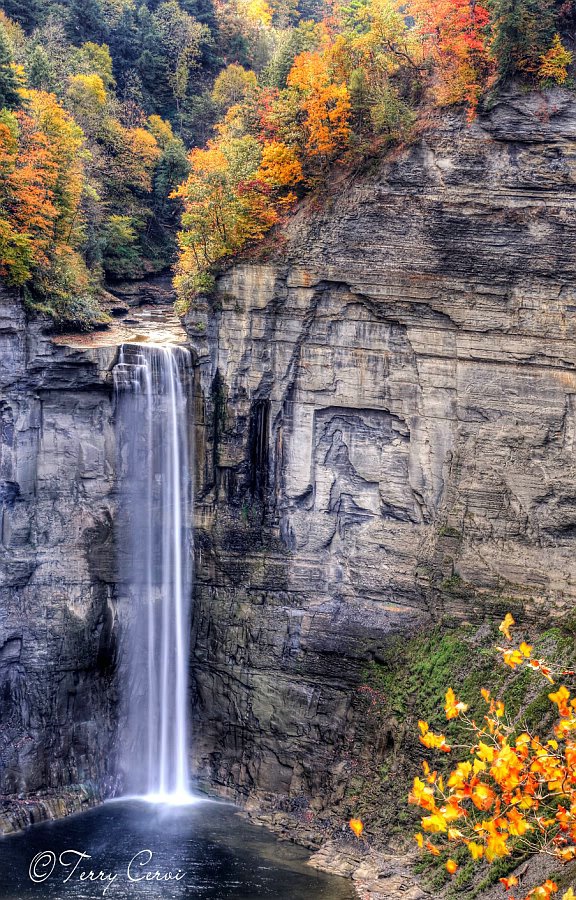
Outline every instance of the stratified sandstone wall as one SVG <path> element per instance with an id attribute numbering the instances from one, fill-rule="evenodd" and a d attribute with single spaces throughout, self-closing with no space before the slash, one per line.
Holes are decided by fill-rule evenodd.
<path id="1" fill-rule="evenodd" d="M 111 748 L 115 732 L 115 682 L 114 553 L 112 535 L 115 446 L 111 422 L 112 394 L 106 370 L 114 356 L 114 350 L 86 353 L 55 345 L 43 334 L 41 322 L 26 323 L 23 307 L 13 295 L 0 292 L 0 794 L 27 792 L 92 781 L 104 784 L 113 771 Z"/>
<path id="2" fill-rule="evenodd" d="M 479 621 L 507 606 L 541 618 L 549 606 L 557 615 L 574 606 L 576 591 L 576 204 L 576 106 L 571 95 L 559 90 L 549 94 L 503 96 L 490 113 L 468 128 L 458 115 L 442 117 L 419 142 L 361 176 L 336 180 L 323 207 L 306 203 L 290 225 L 285 246 L 269 262 L 238 264 L 219 280 L 217 299 L 192 309 L 186 325 L 199 358 L 203 399 L 198 408 L 197 583 L 193 669 L 198 698 L 193 751 L 199 768 L 208 779 L 234 790 L 312 795 L 327 804 L 344 790 L 341 755 L 355 728 L 351 700 L 367 661 L 378 656 L 391 632 L 410 633 L 440 618 Z"/>

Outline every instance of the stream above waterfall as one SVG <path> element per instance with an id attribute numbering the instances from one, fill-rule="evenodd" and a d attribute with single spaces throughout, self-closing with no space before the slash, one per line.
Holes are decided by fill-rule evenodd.
<path id="1" fill-rule="evenodd" d="M 181 807 L 168 807 L 137 801 L 112 801 L 99 808 L 61 820 L 34 826 L 23 834 L 7 837 L 0 841 L 0 899 L 5 900 L 31 900 L 35 898 L 57 898 L 61 900 L 93 900 L 104 897 L 116 900 L 186 900 L 193 897 L 202 900 L 256 900 L 261 897 L 279 900 L 351 900 L 355 895 L 351 884 L 344 879 L 318 872 L 305 864 L 310 853 L 294 844 L 279 842 L 269 831 L 246 822 L 232 805 L 205 800 Z"/>

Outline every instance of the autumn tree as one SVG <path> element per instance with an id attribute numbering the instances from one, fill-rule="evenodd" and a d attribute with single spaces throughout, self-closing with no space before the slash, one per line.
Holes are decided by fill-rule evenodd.
<path id="1" fill-rule="evenodd" d="M 267 141 L 263 144 L 261 161 L 256 177 L 274 189 L 292 188 L 302 182 L 304 176 L 301 163 L 294 149 L 281 142 L 275 141 Z M 290 194 L 283 201 L 291 201 L 294 195 Z"/>
<path id="2" fill-rule="evenodd" d="M 536 75 L 541 65 L 541 57 L 550 49 L 557 27 L 557 12 L 554 0 L 489 0 L 492 19 L 493 36 L 491 48 L 500 76 L 505 77 L 516 74 Z"/>
<path id="3" fill-rule="evenodd" d="M 76 119 L 83 128 L 93 134 L 98 132 L 104 115 L 107 103 L 107 96 L 105 87 L 101 77 L 96 74 L 85 75 L 79 74 L 73 76 L 70 80 L 67 96 L 70 107 Z"/>
<path id="4" fill-rule="evenodd" d="M 271 197 L 272 190 L 259 171 L 262 160 L 262 150 L 257 140 L 249 135 L 237 138 L 230 137 L 210 142 L 205 150 L 193 150 L 190 157 L 191 173 L 177 193 L 184 203 L 181 232 L 179 239 L 181 251 L 176 282 L 182 296 L 191 297 L 202 282 L 202 275 L 224 259 L 244 248 L 247 244 L 259 240 L 278 220 L 279 216 Z"/>
<path id="5" fill-rule="evenodd" d="M 336 69 L 346 77 L 350 94 L 353 141 L 358 149 L 365 143 L 380 135 L 395 139 L 402 137 L 413 123 L 415 116 L 412 108 L 419 100 L 424 74 L 423 47 L 419 32 L 407 21 L 406 10 L 393 0 L 367 0 L 367 3 L 353 3 L 338 8 L 343 31 L 335 38 L 332 55 Z"/>
<path id="6" fill-rule="evenodd" d="M 346 83 L 333 77 L 330 71 L 328 51 L 306 51 L 297 57 L 287 79 L 288 87 L 295 90 L 303 120 L 305 135 L 305 149 L 309 157 L 328 160 L 344 147 L 350 133 L 350 96 Z"/>
<path id="7" fill-rule="evenodd" d="M 0 275 L 14 285 L 21 285 L 30 279 L 32 273 L 33 257 L 32 237 L 28 232 L 19 228 L 13 217 L 14 207 L 18 200 L 15 188 L 15 176 L 19 152 L 18 140 L 19 136 L 18 122 L 15 115 L 4 108 L 0 113 Z"/>
<path id="8" fill-rule="evenodd" d="M 215 81 L 212 91 L 212 100 L 225 112 L 231 107 L 244 101 L 249 94 L 254 94 L 257 87 L 257 79 L 255 73 L 235 64 L 231 64 L 220 72 Z"/>
<path id="9" fill-rule="evenodd" d="M 282 30 L 275 35 L 273 48 L 266 66 L 263 70 L 261 80 L 263 85 L 281 90 L 287 87 L 287 78 L 297 56 L 304 52 L 318 49 L 321 41 L 321 30 L 316 22 L 310 21 L 303 21 L 293 28 Z"/>
<path id="10" fill-rule="evenodd" d="M 69 63 L 74 75 L 98 75 L 107 91 L 113 89 L 115 82 L 113 71 L 113 62 L 109 48 L 106 44 L 99 44 L 89 41 L 81 45 L 79 49 L 72 54 Z"/>
<path id="11" fill-rule="evenodd" d="M 411 0 L 410 11 L 415 19 L 425 52 L 433 63 L 432 88 L 433 95 L 439 106 L 462 102 L 466 102 L 472 116 L 475 112 L 480 98 L 493 81 L 494 65 L 490 50 L 490 12 L 484 4 L 475 0 L 440 0 L 432 4 L 425 0 Z"/>
<path id="12" fill-rule="evenodd" d="M 538 70 L 538 76 L 541 81 L 546 82 L 554 82 L 558 84 L 564 84 L 568 77 L 568 70 L 573 58 L 573 54 L 565 48 L 559 34 L 555 34 L 551 46 L 540 58 L 540 66 Z"/>

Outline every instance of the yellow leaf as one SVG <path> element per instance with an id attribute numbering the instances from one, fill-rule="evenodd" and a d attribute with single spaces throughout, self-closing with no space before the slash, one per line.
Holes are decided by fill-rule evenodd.
<path id="1" fill-rule="evenodd" d="M 423 817 L 421 821 L 422 828 L 426 831 L 433 833 L 447 832 L 447 821 L 441 813 L 436 813 L 427 817 Z"/>
<path id="2" fill-rule="evenodd" d="M 446 702 L 445 706 L 446 718 L 449 720 L 458 717 L 459 714 L 467 711 L 468 707 L 467 705 L 457 700 L 457 699 L 452 688 L 449 688 L 446 694 Z"/>
<path id="3" fill-rule="evenodd" d="M 488 763 L 492 763 L 494 759 L 495 753 L 495 749 L 492 747 L 482 742 L 479 742 L 476 752 L 477 757 L 482 760 Z"/>
<path id="4" fill-rule="evenodd" d="M 570 711 L 568 705 L 568 701 L 570 698 L 570 693 L 565 686 L 560 686 L 557 691 L 548 695 L 550 700 L 557 705 L 561 716 L 568 716 Z"/>
<path id="5" fill-rule="evenodd" d="M 520 665 L 524 662 L 524 658 L 519 650 L 509 649 L 499 647 L 498 649 L 503 655 L 503 659 L 505 664 L 509 666 L 513 669 Z"/>
<path id="6" fill-rule="evenodd" d="M 412 790 L 409 795 L 408 800 L 410 803 L 421 806 L 421 807 L 430 811 L 434 811 L 435 807 L 434 792 L 432 788 L 424 783 L 420 778 L 416 777 L 414 780 Z"/>
<path id="7" fill-rule="evenodd" d="M 350 828 L 358 839 L 360 837 L 364 829 L 364 825 L 360 819 L 352 818 L 349 822 L 349 826 Z"/>
<path id="8" fill-rule="evenodd" d="M 501 623 L 499 627 L 499 631 L 504 634 L 507 639 L 511 640 L 510 630 L 511 626 L 515 624 L 515 621 L 510 613 L 507 613 L 504 619 Z"/>
<path id="9" fill-rule="evenodd" d="M 490 835 L 488 838 L 486 848 L 486 859 L 491 863 L 497 858 L 509 855 L 509 851 L 506 842 L 506 840 L 503 835 L 495 833 Z"/>
<path id="10" fill-rule="evenodd" d="M 449 859 L 446 863 L 446 869 L 451 875 L 455 874 L 458 869 L 458 865 L 453 859 Z"/>
<path id="11" fill-rule="evenodd" d="M 476 860 L 480 859 L 484 853 L 484 847 L 481 845 L 473 841 L 467 843 L 467 847 L 473 859 Z"/>

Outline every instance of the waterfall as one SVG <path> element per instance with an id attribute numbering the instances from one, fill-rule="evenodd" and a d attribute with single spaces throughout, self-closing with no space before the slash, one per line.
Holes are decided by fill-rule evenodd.
<path id="1" fill-rule="evenodd" d="M 116 422 L 120 475 L 120 505 L 117 536 L 119 576 L 125 622 L 122 656 L 123 685 L 121 698 L 123 711 L 122 766 L 127 789 L 161 801 L 185 801 L 189 791 L 187 707 L 192 554 L 190 453 L 188 436 L 190 415 L 188 407 L 190 356 L 186 349 L 176 346 L 124 344 L 113 372 L 116 400 Z"/>

